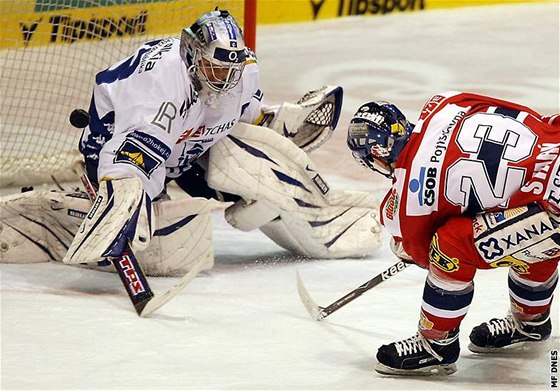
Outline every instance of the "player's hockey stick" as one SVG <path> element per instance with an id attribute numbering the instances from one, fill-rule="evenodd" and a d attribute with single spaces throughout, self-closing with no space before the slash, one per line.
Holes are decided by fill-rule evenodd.
<path id="1" fill-rule="evenodd" d="M 315 320 L 320 321 L 374 287 L 405 269 L 410 264 L 400 261 L 384 271 L 334 302 L 326 307 L 318 306 L 308 293 L 298 272 L 297 273 L 297 286 L 299 295 L 302 302 L 309 313 Z"/>
<path id="2" fill-rule="evenodd" d="M 192 269 L 186 274 L 171 288 L 161 294 L 155 295 L 148 284 L 146 277 L 141 267 L 128 244 L 127 244 L 122 256 L 118 258 L 110 258 L 132 302 L 137 313 L 141 317 L 145 317 L 151 314 L 161 307 L 181 291 L 201 272 L 206 261 L 203 256 L 194 264 Z M 84 164 L 81 161 L 74 164 L 72 169 L 80 179 L 92 203 L 97 196 L 96 191 L 85 172 Z M 70 121 L 72 125 L 78 128 L 83 128 L 89 124 L 89 117 L 88 113 L 80 109 L 75 109 L 70 116 Z"/>

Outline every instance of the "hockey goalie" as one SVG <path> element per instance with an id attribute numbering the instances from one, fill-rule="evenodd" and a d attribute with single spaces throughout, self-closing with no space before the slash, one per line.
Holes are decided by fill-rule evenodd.
<path id="1" fill-rule="evenodd" d="M 112 216 L 100 231 L 101 243 L 87 243 L 87 248 L 64 262 L 114 272 L 106 250 L 118 238 L 133 230 L 134 234 L 127 237 L 145 273 L 154 276 L 176 276 L 186 274 L 194 263 L 204 259 L 203 271 L 212 268 L 214 263 L 211 212 L 225 210 L 225 218 L 234 227 L 242 231 L 260 230 L 278 245 L 296 254 L 314 258 L 334 258 L 361 257 L 374 251 L 380 244 L 380 228 L 376 215 L 377 201 L 373 195 L 366 192 L 333 189 L 320 174 L 304 149 L 297 146 L 293 138 L 307 149 L 317 147 L 331 135 L 336 125 L 342 94 L 340 87 L 326 87 L 308 94 L 297 104 L 286 103 L 270 109 L 261 120 L 264 126 L 240 123 L 205 154 L 176 183 L 190 195 L 173 200 L 163 192 L 148 205 L 137 200 L 147 199 L 140 180 L 134 177 L 110 181 L 112 186 L 105 187 L 108 181 L 100 181 L 99 194 L 106 199 L 113 197 L 116 207 L 110 208 L 108 204 L 92 204 L 85 192 L 53 190 L 31 191 L 3 197 L 0 202 L 2 263 L 61 262 L 78 239 L 92 229 L 77 232 L 96 206 Z M 286 122 L 291 124 L 290 137 L 286 137 Z M 316 119 L 323 115 L 328 121 L 322 124 Z M 135 207 L 137 217 L 126 211 Z"/>
<path id="2" fill-rule="evenodd" d="M 379 226 L 375 215 L 376 201 L 370 193 L 332 190 L 306 154 L 326 142 L 335 129 L 342 104 L 342 87 L 326 87 L 307 93 L 295 104 L 265 105 L 260 91 L 258 66 L 254 55 L 245 45 L 238 24 L 226 10 L 206 13 L 182 32 L 181 36 L 146 43 L 131 56 L 97 74 L 89 110 L 77 124 L 83 129 L 79 147 L 84 158 L 85 178 L 92 184 L 93 204 L 82 193 L 46 192 L 29 192 L 1 199 L 3 262 L 52 261 L 106 268 L 129 247 L 137 257 L 147 275 L 182 275 L 203 258 L 206 270 L 213 265 L 211 212 L 227 203 L 226 218 L 235 227 L 244 231 L 259 229 L 281 246 L 302 255 L 319 258 L 359 257 L 374 250 L 379 244 Z M 171 181 L 175 183 L 190 197 L 170 200 L 164 189 Z"/>

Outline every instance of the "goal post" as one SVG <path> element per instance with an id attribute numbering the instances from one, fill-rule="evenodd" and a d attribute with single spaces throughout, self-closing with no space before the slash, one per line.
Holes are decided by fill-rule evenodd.
<path id="1" fill-rule="evenodd" d="M 52 174 L 58 181 L 74 180 L 69 166 L 81 156 L 77 150 L 80 133 L 69 124 L 68 117 L 73 108 L 88 108 L 96 73 L 130 54 L 144 42 L 154 39 L 179 35 L 181 29 L 193 23 L 195 19 L 218 6 L 222 9 L 227 9 L 243 27 L 248 46 L 255 48 L 256 0 L 129 0 L 0 0 L 0 187 L 43 183 L 49 181 Z"/>

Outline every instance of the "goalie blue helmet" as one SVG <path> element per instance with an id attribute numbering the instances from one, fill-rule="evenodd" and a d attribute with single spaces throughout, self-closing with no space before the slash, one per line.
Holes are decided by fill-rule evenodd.
<path id="1" fill-rule="evenodd" d="M 393 166 L 408 141 L 413 128 L 401 111 L 394 105 L 387 102 L 370 102 L 360 106 L 351 121 L 348 129 L 347 144 L 350 149 L 355 160 L 361 165 L 378 172 L 391 179 L 393 172 Z"/>
<path id="2" fill-rule="evenodd" d="M 188 28 L 182 29 L 180 51 L 183 60 L 187 67 L 189 73 L 193 78 L 199 90 L 204 86 L 217 93 L 225 92 L 235 87 L 240 81 L 245 64 L 246 56 L 246 49 L 241 29 L 233 17 L 225 10 L 217 10 L 206 13 L 199 18 Z"/>

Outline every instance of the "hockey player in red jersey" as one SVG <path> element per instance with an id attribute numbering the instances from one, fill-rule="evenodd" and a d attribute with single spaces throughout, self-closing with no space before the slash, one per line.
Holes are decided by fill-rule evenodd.
<path id="1" fill-rule="evenodd" d="M 474 293 L 473 280 L 476 270 L 509 266 L 508 282 L 511 305 L 509 314 L 503 319 L 493 319 L 474 328 L 470 335 L 470 350 L 479 353 L 489 353 L 525 343 L 546 340 L 551 334 L 550 307 L 558 279 L 557 266 L 560 256 L 560 116 L 545 117 L 524 106 L 485 96 L 451 91 L 433 96 L 425 105 L 416 124 L 412 125 L 395 105 L 385 102 L 370 102 L 360 107 L 349 124 L 347 143 L 359 163 L 394 180 L 380 207 L 382 223 L 393 236 L 391 246 L 396 255 L 429 269 L 425 285 L 417 334 L 410 338 L 382 346 L 377 353 L 377 372 L 398 375 L 419 375 L 450 374 L 456 371 L 455 363 L 459 356 L 459 326 L 467 312 Z"/>

